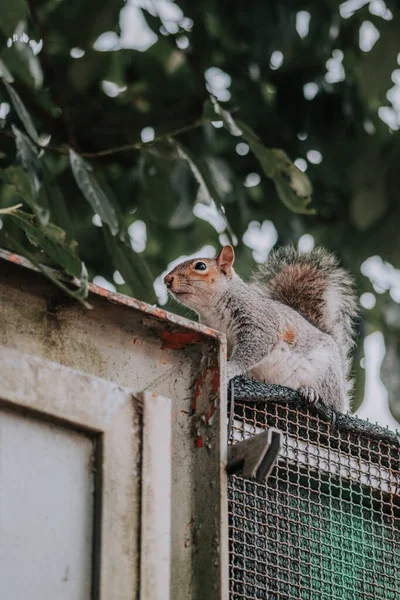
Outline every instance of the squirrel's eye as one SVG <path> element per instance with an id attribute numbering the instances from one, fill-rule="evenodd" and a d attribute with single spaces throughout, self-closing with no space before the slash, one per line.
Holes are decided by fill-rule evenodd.
<path id="1" fill-rule="evenodd" d="M 207 268 L 206 264 L 203 262 L 197 262 L 194 267 L 195 269 L 196 270 L 201 271 L 205 271 Z"/>

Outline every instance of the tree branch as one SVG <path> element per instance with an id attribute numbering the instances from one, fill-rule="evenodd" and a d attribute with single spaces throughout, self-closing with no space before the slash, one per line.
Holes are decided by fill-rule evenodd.
<path id="1" fill-rule="evenodd" d="M 211 122 L 210 119 L 200 118 L 194 122 L 185 126 L 183 126 L 165 134 L 157 136 L 150 142 L 137 142 L 103 150 L 92 152 L 79 152 L 80 156 L 87 158 L 96 158 L 115 154 L 127 151 L 138 150 L 142 148 L 149 147 L 157 143 L 167 139 L 181 134 L 199 127 L 207 123 Z M 43 146 L 31 140 L 39 149 L 63 155 L 68 155 L 68 148 L 64 146 L 59 147 L 48 145 Z M 15 139 L 15 135 L 9 130 L 0 130 L 0 134 L 10 138 Z"/>

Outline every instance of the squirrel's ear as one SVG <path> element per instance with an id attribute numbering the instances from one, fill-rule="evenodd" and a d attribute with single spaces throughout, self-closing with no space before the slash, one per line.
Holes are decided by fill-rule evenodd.
<path id="1" fill-rule="evenodd" d="M 232 266 L 234 262 L 235 256 L 233 247 L 231 245 L 227 245 L 222 248 L 216 260 L 218 265 L 225 274 Z"/>

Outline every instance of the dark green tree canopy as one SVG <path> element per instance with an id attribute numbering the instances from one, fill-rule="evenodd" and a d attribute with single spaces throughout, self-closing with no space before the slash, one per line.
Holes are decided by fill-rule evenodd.
<path id="1" fill-rule="evenodd" d="M 87 281 L 101 275 L 120 291 L 153 303 L 158 301 L 153 284 L 174 260 L 206 246 L 217 248 L 221 240 L 236 244 L 238 272 L 246 278 L 257 260 L 261 260 L 273 243 L 296 243 L 305 234 L 336 252 L 354 274 L 365 305 L 355 366 L 359 403 L 363 397 L 362 336 L 377 329 L 384 333 L 387 351 L 383 372 L 394 414 L 400 415 L 399 387 L 400 323 L 400 264 L 398 183 L 400 108 L 400 14 L 397 3 L 380 0 L 257 1 L 250 3 L 234 0 L 179 1 L 121 0 L 3 0 L 0 9 L 0 245 L 25 255 L 36 264 L 53 264 L 82 283 L 72 294 L 85 303 Z"/>

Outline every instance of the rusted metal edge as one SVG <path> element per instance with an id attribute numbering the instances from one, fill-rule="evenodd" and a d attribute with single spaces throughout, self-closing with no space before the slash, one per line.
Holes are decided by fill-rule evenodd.
<path id="1" fill-rule="evenodd" d="M 220 343 L 225 343 L 225 335 L 215 330 L 165 310 L 154 305 L 150 305 L 144 302 L 129 296 L 107 290 L 92 283 L 88 283 L 88 288 L 90 293 L 107 299 L 109 302 L 129 307 L 140 312 L 179 327 L 189 330 L 192 334 L 188 339 L 168 339 L 164 340 L 169 347 L 176 344 L 176 349 L 194 341 L 201 341 L 198 339 L 193 339 L 193 331 L 202 336 L 217 339 Z M 19 255 L 0 248 L 0 259 L 37 272 L 41 271 L 27 259 Z M 65 281 L 65 278 L 61 272 L 46 266 L 46 268 L 52 276 L 61 280 Z M 75 278 L 70 282 L 79 287 L 79 280 Z"/>

